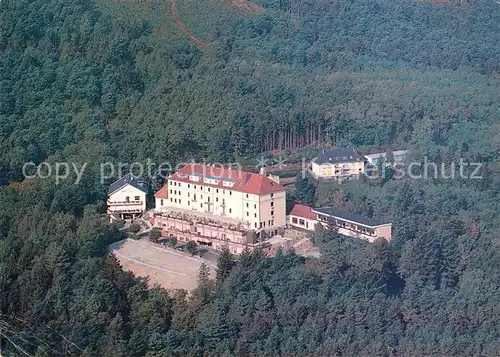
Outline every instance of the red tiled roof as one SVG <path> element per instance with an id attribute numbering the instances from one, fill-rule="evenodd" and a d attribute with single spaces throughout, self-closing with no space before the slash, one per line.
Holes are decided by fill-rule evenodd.
<path id="1" fill-rule="evenodd" d="M 276 192 L 285 191 L 284 187 L 276 183 L 267 177 L 261 175 L 228 168 L 210 166 L 198 164 L 190 164 L 185 166 L 170 176 L 172 180 L 212 187 L 238 191 L 250 194 L 262 195 Z M 195 175 L 219 180 L 218 184 L 212 184 L 203 182 L 202 178 L 198 181 L 189 180 L 189 175 Z M 223 186 L 223 180 L 234 182 L 233 186 Z"/>
<path id="2" fill-rule="evenodd" d="M 251 174 L 248 180 L 244 186 L 244 192 L 254 194 L 264 194 L 284 190 L 284 188 L 270 179 L 262 175 L 255 174 Z"/>
<path id="3" fill-rule="evenodd" d="M 292 209 L 291 213 L 290 211 L 290 215 L 291 215 L 308 219 L 315 220 L 316 218 L 316 214 L 312 212 L 312 208 L 308 206 L 299 204 L 295 204 Z"/>
<path id="4" fill-rule="evenodd" d="M 161 189 L 154 194 L 155 197 L 158 198 L 168 198 L 168 186 L 166 183 Z"/>

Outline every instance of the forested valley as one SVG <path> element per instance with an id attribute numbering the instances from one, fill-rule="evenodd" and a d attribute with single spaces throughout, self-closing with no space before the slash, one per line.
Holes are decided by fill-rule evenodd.
<path id="1" fill-rule="evenodd" d="M 250 9 L 222 1 L 176 1 L 176 18 L 168 1 L 4 0 L 0 2 L 0 348 L 4 356 L 388 356 L 497 356 L 500 349 L 500 219 L 499 151 L 500 147 L 500 5 L 495 1 L 325 0 L 291 1 L 263 0 Z M 377 148 L 409 149 L 415 161 L 425 156 L 437 164 L 464 161 L 482 163 L 482 179 L 378 179 L 316 185 L 312 204 L 332 205 L 393 222 L 393 241 L 367 244 L 318 229 L 311 238 L 321 249 L 322 259 L 304 259 L 287 250 L 270 259 L 257 250 L 234 261 L 226 254 L 221 255 L 217 275 L 210 278 L 201 270 L 198 287 L 191 295 L 148 287 L 147 282 L 122 271 L 107 250 L 107 245 L 123 238 L 119 230 L 103 218 L 107 188 L 99 181 L 99 162 L 176 161 L 204 158 L 224 162 L 252 159 L 266 151 L 327 144 L 369 150 Z M 24 162 L 88 162 L 88 168 L 78 186 L 70 179 L 57 186 L 52 180 L 24 180 L 22 170 Z M 301 197 L 301 192 L 291 192 L 290 199 Z"/>

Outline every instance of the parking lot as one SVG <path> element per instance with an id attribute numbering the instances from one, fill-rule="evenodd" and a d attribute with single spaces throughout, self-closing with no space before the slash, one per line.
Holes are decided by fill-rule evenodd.
<path id="1" fill-rule="evenodd" d="M 200 265 L 204 262 L 211 268 L 211 276 L 215 277 L 215 262 L 213 253 L 202 252 L 202 256 L 206 256 L 207 259 L 202 258 L 178 251 L 174 249 L 164 247 L 150 242 L 146 239 L 137 240 L 127 239 L 122 241 L 115 243 L 110 246 L 110 251 L 117 259 L 125 271 L 131 271 L 135 276 L 142 277 L 149 277 L 149 281 L 150 285 L 158 284 L 163 287 L 170 290 L 179 289 L 185 289 L 190 291 L 196 287 L 197 283 L 197 277 Z"/>

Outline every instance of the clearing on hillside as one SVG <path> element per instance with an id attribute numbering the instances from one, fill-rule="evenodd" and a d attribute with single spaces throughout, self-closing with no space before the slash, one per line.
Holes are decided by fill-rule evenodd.
<path id="1" fill-rule="evenodd" d="M 197 285 L 197 278 L 200 266 L 204 262 L 208 265 L 211 270 L 211 277 L 215 277 L 215 266 L 210 262 L 198 257 L 192 257 L 187 254 L 179 252 L 150 243 L 146 238 L 138 241 L 127 239 L 122 241 L 115 243 L 110 246 L 110 252 L 114 255 L 121 265 L 123 270 L 132 272 L 135 276 L 142 277 L 148 277 L 150 286 L 157 284 L 169 290 L 184 289 L 191 292 Z"/>
<path id="2" fill-rule="evenodd" d="M 192 41 L 199 47 L 203 47 L 207 44 L 204 41 L 194 35 L 187 27 L 178 16 L 176 6 L 175 0 L 169 0 L 170 8 L 170 12 L 176 24 L 183 33 L 187 35 L 190 39 Z"/>

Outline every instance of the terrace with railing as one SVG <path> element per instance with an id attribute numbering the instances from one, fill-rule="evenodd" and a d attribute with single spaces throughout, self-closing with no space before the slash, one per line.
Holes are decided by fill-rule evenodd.
<path id="1" fill-rule="evenodd" d="M 107 203 L 108 206 L 118 206 L 135 205 L 142 205 L 143 203 L 143 201 L 114 201 L 108 200 Z"/>
<path id="2" fill-rule="evenodd" d="M 164 210 L 155 213 L 155 217 L 158 217 L 161 221 L 161 217 L 165 217 L 172 218 L 192 223 L 197 223 L 212 227 L 226 229 L 234 231 L 246 232 L 252 229 L 249 222 L 232 218 L 220 216 L 215 217 L 211 214 L 198 211 L 194 212 L 191 210 L 180 209 L 176 208 L 176 210 Z"/>
<path id="3" fill-rule="evenodd" d="M 139 200 L 137 201 L 112 201 L 108 200 L 107 203 L 108 208 L 107 209 L 108 214 L 125 213 L 138 213 L 143 212 L 144 202 Z"/>

